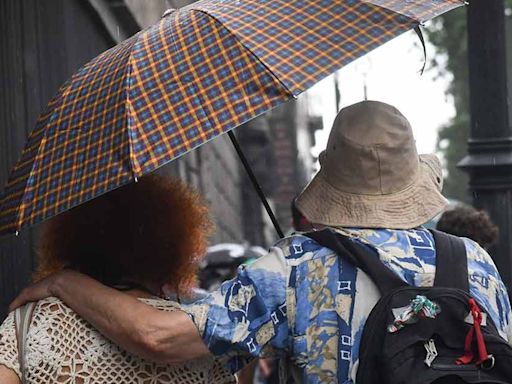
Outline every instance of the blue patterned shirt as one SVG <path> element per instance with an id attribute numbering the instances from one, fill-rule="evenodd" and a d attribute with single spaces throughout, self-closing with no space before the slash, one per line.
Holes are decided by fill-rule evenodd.
<path id="1" fill-rule="evenodd" d="M 225 361 L 233 371 L 238 371 L 252 357 L 285 356 L 292 361 L 295 371 L 299 372 L 303 383 L 353 383 L 357 372 L 359 349 L 363 328 L 370 312 L 380 296 L 376 287 L 366 274 L 335 254 L 329 249 L 320 246 L 310 238 L 298 234 L 279 241 L 267 255 L 248 267 L 240 269 L 236 278 L 223 284 L 219 289 L 200 301 L 184 308 L 192 317 L 210 351 Z M 337 229 L 340 233 L 350 236 L 354 241 L 367 244 L 376 249 L 382 262 L 411 286 L 433 286 L 436 255 L 433 237 L 424 227 L 412 230 Z M 503 338 L 512 342 L 511 310 L 507 291 L 489 255 L 473 241 L 464 238 L 468 259 L 468 272 L 471 294 L 492 318 Z"/>

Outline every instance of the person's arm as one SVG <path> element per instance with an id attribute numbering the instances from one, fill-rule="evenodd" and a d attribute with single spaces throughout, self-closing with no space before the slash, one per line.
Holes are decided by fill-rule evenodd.
<path id="1" fill-rule="evenodd" d="M 21 382 L 15 372 L 8 368 L 2 365 L 0 365 L 0 383 L 5 384 L 21 384 Z"/>
<path id="2" fill-rule="evenodd" d="M 472 240 L 463 238 L 466 248 L 468 267 L 468 274 L 470 286 L 470 294 L 487 313 L 492 319 L 502 337 L 507 340 L 512 346 L 512 311 L 507 289 L 490 255 L 485 250 Z"/>
<path id="3" fill-rule="evenodd" d="M 58 297 L 84 319 L 90 323 L 104 335 L 122 348 L 141 357 L 152 361 L 164 363 L 178 363 L 202 356 L 209 353 L 190 317 L 185 313 L 180 311 L 170 312 L 160 311 L 143 303 L 135 298 L 107 287 L 84 275 L 73 271 L 62 271 L 24 289 L 11 305 L 11 310 L 29 301 L 36 301 L 45 297 L 54 296 Z"/>
<path id="4" fill-rule="evenodd" d="M 182 310 L 190 314 L 210 352 L 228 367 L 231 372 L 237 372 L 244 368 L 253 358 L 264 356 L 281 356 L 285 354 L 289 345 L 289 331 L 286 306 L 287 290 L 290 269 L 284 252 L 290 248 L 289 240 L 284 240 L 271 249 L 269 253 L 248 266 L 241 267 L 233 279 L 225 282 L 218 289 L 199 301 L 190 305 L 182 305 Z"/>

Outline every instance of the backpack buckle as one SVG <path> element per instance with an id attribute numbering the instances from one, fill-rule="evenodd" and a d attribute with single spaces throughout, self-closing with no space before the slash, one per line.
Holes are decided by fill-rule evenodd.
<path id="1" fill-rule="evenodd" d="M 427 353 L 424 362 L 429 368 L 438 355 L 438 353 L 437 349 L 435 345 L 435 342 L 432 338 L 424 343 L 424 347 Z"/>
<path id="2" fill-rule="evenodd" d="M 483 370 L 490 370 L 494 367 L 495 363 L 495 357 L 491 354 L 489 355 L 488 355 L 487 359 L 481 362 L 480 364 L 480 368 Z"/>

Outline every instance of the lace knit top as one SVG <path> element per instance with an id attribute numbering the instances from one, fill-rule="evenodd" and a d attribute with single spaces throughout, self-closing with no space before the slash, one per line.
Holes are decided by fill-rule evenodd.
<path id="1" fill-rule="evenodd" d="M 165 365 L 146 361 L 127 352 L 112 343 L 57 298 L 49 298 L 40 301 L 36 306 L 27 336 L 26 353 L 26 376 L 28 384 L 57 383 L 82 384 L 103 383 L 117 384 L 140 383 L 148 384 L 159 383 L 179 383 L 188 384 L 211 383 L 236 383 L 236 379 L 218 362 L 212 357 L 207 357 L 179 365 Z M 0 328 L 0 363 L 13 370 L 21 378 L 18 355 L 14 313 L 10 313 Z M 162 310 L 172 311 L 180 307 L 177 303 L 163 300 L 140 299 L 146 303 Z"/>

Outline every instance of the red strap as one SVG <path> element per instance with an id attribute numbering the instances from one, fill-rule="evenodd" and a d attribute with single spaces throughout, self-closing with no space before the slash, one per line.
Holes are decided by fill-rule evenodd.
<path id="1" fill-rule="evenodd" d="M 481 364 L 489 358 L 487 351 L 486 346 L 481 329 L 481 325 L 483 316 L 481 311 L 474 299 L 470 299 L 470 305 L 473 316 L 475 320 L 474 323 L 474 327 L 476 335 L 479 357 L 479 361 L 478 359 L 477 364 Z"/>
<path id="2" fill-rule="evenodd" d="M 457 365 L 466 365 L 470 363 L 473 359 L 472 345 L 472 341 L 474 332 L 474 327 L 471 327 L 469 331 L 466 336 L 465 343 L 465 351 L 464 355 L 457 359 L 456 362 Z"/>
<path id="3" fill-rule="evenodd" d="M 466 336 L 465 343 L 465 352 L 463 356 L 457 359 L 456 363 L 459 365 L 469 364 L 473 359 L 472 345 L 473 337 L 476 333 L 476 337 L 478 352 L 478 358 L 477 364 L 481 364 L 489 358 L 487 351 L 486 346 L 481 329 L 482 313 L 475 300 L 472 297 L 469 301 L 470 309 L 473 319 L 473 325 Z"/>

